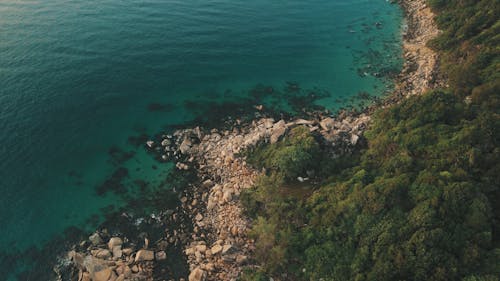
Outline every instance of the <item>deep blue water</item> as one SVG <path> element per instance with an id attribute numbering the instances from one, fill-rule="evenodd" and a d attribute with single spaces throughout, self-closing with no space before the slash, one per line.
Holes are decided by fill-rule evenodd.
<path id="1" fill-rule="evenodd" d="M 320 89 L 332 95 L 315 102 L 333 111 L 347 104 L 346 100 L 363 92 L 379 96 L 390 90 L 391 82 L 384 72 L 397 72 L 401 65 L 401 36 L 402 14 L 398 6 L 382 0 L 247 1 L 235 0 L 72 0 L 1 0 L 0 5 L 0 246 L 0 255 L 34 246 L 39 247 L 69 226 L 91 230 L 98 221 L 88 222 L 92 215 L 102 214 L 102 207 L 124 205 L 124 194 L 109 192 L 101 196 L 96 194 L 96 187 L 104 182 L 119 166 L 129 170 L 126 186 L 133 191 L 132 181 L 141 179 L 158 186 L 164 179 L 169 166 L 157 163 L 141 146 L 131 145 L 128 137 L 154 134 L 193 119 L 200 113 L 198 106 L 208 102 L 220 102 L 243 99 L 257 83 L 277 88 L 274 99 L 279 101 L 282 88 L 290 81 L 298 83 L 302 89 Z M 110 153 L 111 148 L 119 152 L 130 152 L 130 156 L 117 162 Z"/>

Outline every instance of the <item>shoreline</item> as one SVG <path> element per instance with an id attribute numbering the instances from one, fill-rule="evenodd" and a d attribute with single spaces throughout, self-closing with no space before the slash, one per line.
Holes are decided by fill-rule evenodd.
<path id="1" fill-rule="evenodd" d="M 376 109 L 394 104 L 409 96 L 420 94 L 443 84 L 437 79 L 438 56 L 425 45 L 440 32 L 433 20 L 434 16 L 423 0 L 401 0 L 397 3 L 403 8 L 408 27 L 403 36 L 403 50 L 404 64 L 402 70 L 395 80 L 395 89 L 379 104 L 374 104 L 361 113 L 344 112 L 335 117 L 319 114 L 308 119 L 276 120 L 269 118 L 257 118 L 245 124 L 236 119 L 230 130 L 213 129 L 208 131 L 198 128 L 177 130 L 173 135 L 163 138 L 160 143 L 148 142 L 147 147 L 155 153 L 166 151 L 173 155 L 178 170 L 195 172 L 197 178 L 179 196 L 180 205 L 174 212 L 165 214 L 168 220 L 178 222 L 179 229 L 168 230 L 169 235 L 163 240 L 154 242 L 145 238 L 144 243 L 133 247 L 121 247 L 127 244 L 127 237 L 115 237 L 99 232 L 91 235 L 79 252 L 74 250 L 69 253 L 69 258 L 74 267 L 71 275 L 78 280 L 115 281 L 132 280 L 154 280 L 154 268 L 157 263 L 165 263 L 168 244 L 183 248 L 189 269 L 189 281 L 214 280 L 234 280 L 242 274 L 243 268 L 257 266 L 251 259 L 254 241 L 248 235 L 252 222 L 244 215 L 238 199 L 241 191 L 252 186 L 261 173 L 248 166 L 241 153 L 263 142 L 274 143 L 286 135 L 289 130 L 296 126 L 306 126 L 319 137 L 332 155 L 347 154 L 356 149 L 363 141 L 363 133 L 369 125 L 371 115 Z"/>

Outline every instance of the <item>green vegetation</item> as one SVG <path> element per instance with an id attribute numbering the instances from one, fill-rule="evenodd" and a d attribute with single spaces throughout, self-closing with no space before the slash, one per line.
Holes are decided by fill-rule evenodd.
<path id="1" fill-rule="evenodd" d="M 308 128 L 304 126 L 294 128 L 290 133 L 289 136 L 282 141 L 268 146 L 261 147 L 249 154 L 248 162 L 262 168 L 268 169 L 281 175 L 284 179 L 289 180 L 306 175 L 307 170 L 311 169 L 316 166 L 320 155 L 319 145 L 310 133 Z"/>
<path id="2" fill-rule="evenodd" d="M 330 160 L 308 131 L 300 128 L 295 130 L 283 142 L 257 149 L 249 159 L 254 166 L 267 168 L 267 175 L 261 178 L 254 188 L 242 194 L 242 203 L 255 220 L 252 234 L 256 241 L 256 259 L 262 266 L 261 271 L 245 274 L 243 280 L 265 280 L 264 276 L 280 276 L 286 280 L 396 280 L 500 280 L 500 138 L 499 67 L 500 1 L 449 1 L 429 0 L 438 15 L 437 23 L 444 32 L 430 44 L 442 55 L 441 67 L 442 75 L 448 77 L 450 89 L 433 91 L 421 96 L 413 97 L 376 113 L 370 129 L 365 135 L 368 144 L 357 158 Z M 301 198 L 284 195 L 281 191 L 286 183 L 310 169 L 316 169 L 318 178 L 324 179 L 322 184 L 313 188 L 312 195 Z"/>

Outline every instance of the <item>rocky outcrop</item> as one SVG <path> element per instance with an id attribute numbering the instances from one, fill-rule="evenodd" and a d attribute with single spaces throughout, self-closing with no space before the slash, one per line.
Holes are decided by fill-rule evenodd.
<path id="1" fill-rule="evenodd" d="M 355 116 L 344 116 L 341 120 L 331 117 L 309 120 L 300 119 L 289 121 L 264 118 L 256 120 L 249 124 L 235 124 L 232 130 L 220 131 L 216 129 L 204 133 L 190 129 L 176 131 L 169 150 L 180 156 L 176 165 L 181 171 L 186 164 L 195 168 L 201 183 L 181 198 L 182 206 L 191 213 L 193 232 L 190 241 L 184 246 L 191 272 L 188 280 L 235 280 L 241 274 L 242 266 L 251 263 L 250 257 L 254 248 L 254 241 L 247 236 L 252 223 L 243 214 L 238 199 L 243 190 L 252 186 L 260 173 L 250 167 L 240 155 L 244 151 L 261 143 L 274 143 L 287 136 L 287 131 L 296 126 L 306 126 L 328 149 L 334 156 L 352 151 L 358 143 L 370 119 L 365 113 Z M 189 139 L 189 146 L 185 143 Z"/>
<path id="2" fill-rule="evenodd" d="M 437 36 L 439 32 L 434 20 L 434 15 L 431 10 L 427 5 L 425 0 L 401 0 L 400 3 L 404 10 L 406 15 L 407 28 L 403 36 L 403 49 L 405 62 L 402 71 L 399 76 L 397 85 L 393 95 L 388 101 L 398 100 L 402 97 L 420 94 L 428 90 L 439 86 L 443 86 L 441 81 L 437 78 L 438 59 L 438 55 L 427 46 L 427 42 Z"/>
<path id="3" fill-rule="evenodd" d="M 78 280 L 99 281 L 153 280 L 153 263 L 155 255 L 154 251 L 143 249 L 136 251 L 132 248 L 122 249 L 123 241 L 120 237 L 111 237 L 106 245 L 97 231 L 89 237 L 91 245 L 86 252 L 69 251 L 68 256 L 69 260 L 74 264 L 78 271 Z"/>

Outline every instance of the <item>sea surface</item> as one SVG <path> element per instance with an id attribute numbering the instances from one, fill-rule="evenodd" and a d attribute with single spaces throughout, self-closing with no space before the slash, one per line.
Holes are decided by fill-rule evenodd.
<path id="1" fill-rule="evenodd" d="M 172 132 L 174 128 L 229 113 L 237 107 L 261 104 L 276 111 L 297 113 L 302 106 L 320 106 L 333 112 L 341 108 L 357 106 L 368 98 L 379 97 L 391 90 L 393 76 L 402 68 L 401 35 L 403 16 L 400 7 L 383 0 L 289 0 L 285 1 L 191 0 L 1 0 L 0 5 L 0 269 L 2 275 L 16 281 L 16 274 L 28 269 L 41 258 L 38 250 L 71 229 L 89 233 L 104 219 L 104 215 L 123 206 L 147 188 L 174 188 L 166 179 L 171 163 L 160 163 L 145 150 L 144 142 L 155 134 Z"/>

